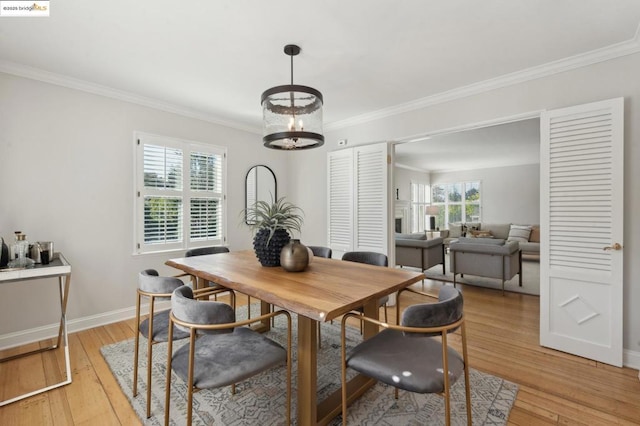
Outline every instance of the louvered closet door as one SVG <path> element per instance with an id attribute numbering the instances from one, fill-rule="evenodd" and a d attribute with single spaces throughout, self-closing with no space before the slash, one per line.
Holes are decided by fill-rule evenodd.
<path id="1" fill-rule="evenodd" d="M 621 367 L 623 352 L 623 254 L 623 98 L 611 100 L 546 112 L 541 115 L 541 227 L 542 234 L 541 255 L 541 312 L 540 337 L 542 345 Z"/>
<path id="2" fill-rule="evenodd" d="M 387 174 L 388 169 L 387 162 L 388 148 L 387 144 L 378 144 L 354 148 L 355 186 L 355 218 L 354 250 L 363 251 L 371 251 L 388 254 L 387 234 L 388 228 L 388 204 L 387 197 L 388 179 Z"/>
<path id="3" fill-rule="evenodd" d="M 327 185 L 328 191 L 328 234 L 327 241 L 333 252 L 333 256 L 337 258 L 341 257 L 342 253 L 353 250 L 353 149 L 337 151 L 328 153 L 328 181 Z"/>

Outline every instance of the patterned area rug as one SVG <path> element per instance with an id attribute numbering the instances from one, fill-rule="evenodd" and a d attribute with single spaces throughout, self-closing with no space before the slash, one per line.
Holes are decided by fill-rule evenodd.
<path id="1" fill-rule="evenodd" d="M 510 280 L 505 281 L 505 291 L 535 295 L 540 295 L 540 265 L 538 260 L 523 259 L 522 263 L 523 275 L 523 287 L 518 286 L 519 278 L 517 274 Z M 464 278 L 458 274 L 455 280 L 459 283 L 501 290 L 501 280 L 465 274 Z M 445 254 L 445 264 L 446 274 L 442 275 L 442 265 L 437 265 L 425 271 L 426 277 L 433 280 L 453 283 L 453 275 L 450 271 L 449 254 Z"/>
<path id="2" fill-rule="evenodd" d="M 193 425 L 285 425 L 286 383 L 285 367 L 268 371 L 247 381 L 237 384 L 237 395 L 231 395 L 230 387 L 211 390 L 203 390 L 194 394 Z M 348 409 L 348 425 L 444 425 L 444 402 L 441 396 L 417 394 L 401 391 L 399 399 L 395 401 L 393 388 L 383 384 L 377 384 Z M 123 391 L 143 423 L 147 425 L 160 425 L 164 423 L 164 406 L 166 371 L 167 343 L 154 345 L 152 364 L 152 389 L 151 418 L 146 420 L 146 340 L 141 337 L 138 397 L 132 398 L 133 356 L 134 339 L 101 347 L 101 352 Z M 517 385 L 494 376 L 471 369 L 470 374 L 473 425 L 505 425 L 517 393 Z M 318 381 L 318 398 L 322 399 L 340 387 L 340 330 L 337 322 L 322 325 L 322 346 L 318 355 L 319 374 Z M 186 421 L 186 387 L 183 381 L 173 374 L 171 397 L 171 425 L 184 425 Z M 467 425 L 463 376 L 452 388 L 452 425 Z M 283 318 L 279 318 L 268 336 L 284 345 L 286 341 L 286 326 Z M 295 370 L 297 365 L 295 347 L 296 323 L 294 318 L 293 325 L 294 346 L 292 419 L 295 425 Z M 361 338 L 358 329 L 348 329 L 348 346 L 353 347 Z M 246 308 L 238 308 L 238 318 L 246 317 Z M 187 342 L 179 341 L 174 343 L 174 351 Z M 339 415 L 331 424 L 336 426 L 342 423 Z M 257 312 L 257 305 L 251 312 Z"/>

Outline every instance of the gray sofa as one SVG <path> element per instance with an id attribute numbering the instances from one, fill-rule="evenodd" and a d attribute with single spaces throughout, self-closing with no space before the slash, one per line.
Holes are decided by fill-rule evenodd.
<path id="1" fill-rule="evenodd" d="M 449 229 L 440 231 L 440 234 L 443 239 L 445 245 L 447 248 L 452 241 L 462 237 L 471 238 L 478 238 L 501 239 L 507 241 L 518 241 L 519 247 L 524 255 L 530 258 L 539 259 L 540 251 L 540 229 L 538 225 L 525 225 L 531 228 L 528 238 L 519 238 L 511 236 L 518 239 L 511 239 L 510 236 L 512 225 L 511 223 L 500 223 L 496 224 L 475 222 L 477 223 L 449 223 Z"/>
<path id="2" fill-rule="evenodd" d="M 425 233 L 413 233 L 411 234 L 395 233 L 396 265 L 405 266 L 409 266 L 419 268 L 423 271 L 428 269 L 438 264 L 442 264 L 443 274 L 445 274 L 444 247 L 442 238 L 427 239 Z"/>
<path id="3" fill-rule="evenodd" d="M 522 287 L 522 252 L 517 241 L 506 241 L 502 239 L 476 238 L 468 238 L 462 237 L 449 244 L 450 256 L 450 266 L 455 287 L 457 274 L 466 274 L 492 278 L 501 279 L 503 295 L 505 281 L 510 279 L 519 274 L 519 286 Z"/>

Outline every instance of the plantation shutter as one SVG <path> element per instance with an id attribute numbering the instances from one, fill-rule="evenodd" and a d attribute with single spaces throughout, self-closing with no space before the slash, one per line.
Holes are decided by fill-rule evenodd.
<path id="1" fill-rule="evenodd" d="M 352 232 L 353 226 L 353 151 L 350 149 L 328 153 L 328 192 L 329 196 L 328 205 L 328 244 L 334 251 L 345 252 L 352 250 L 353 242 Z"/>
<path id="2" fill-rule="evenodd" d="M 387 241 L 386 237 L 388 224 L 387 205 L 387 144 L 376 144 L 355 149 L 355 231 L 354 250 L 363 251 L 373 251 L 387 254 Z"/>
<path id="3" fill-rule="evenodd" d="M 183 150 L 177 147 L 157 145 L 152 143 L 142 145 L 143 155 L 143 187 L 141 195 L 143 199 L 143 237 L 144 245 L 154 245 L 170 247 L 180 245 L 182 241 L 183 207 Z"/>
<path id="4" fill-rule="evenodd" d="M 223 196 L 222 189 L 223 155 L 219 153 L 196 152 L 192 151 L 190 155 L 190 217 L 189 221 L 190 229 L 189 233 L 191 242 L 198 241 L 215 241 L 221 239 L 222 231 L 222 206 Z"/>
<path id="5" fill-rule="evenodd" d="M 134 253 L 146 253 L 184 249 L 207 245 L 220 245 L 224 243 L 225 198 L 226 150 L 223 148 L 141 133 L 135 133 L 136 149 L 135 242 Z"/>
<path id="6" fill-rule="evenodd" d="M 328 157 L 328 221 L 329 225 L 328 242 L 337 258 L 347 251 L 373 251 L 389 255 L 388 234 L 390 229 L 389 218 L 388 183 L 389 175 L 387 143 L 383 143 L 331 152 Z"/>

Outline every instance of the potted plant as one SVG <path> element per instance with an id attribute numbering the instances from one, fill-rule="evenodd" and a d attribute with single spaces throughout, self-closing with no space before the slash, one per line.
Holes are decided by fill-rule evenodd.
<path id="1" fill-rule="evenodd" d="M 283 247 L 288 244 L 292 236 L 293 231 L 301 232 L 301 226 L 303 222 L 303 211 L 298 207 L 287 201 L 283 197 L 269 203 L 264 201 L 259 201 L 244 210 L 246 221 L 255 234 L 253 242 L 254 249 L 258 259 L 263 266 L 280 266 L 280 253 Z"/>

